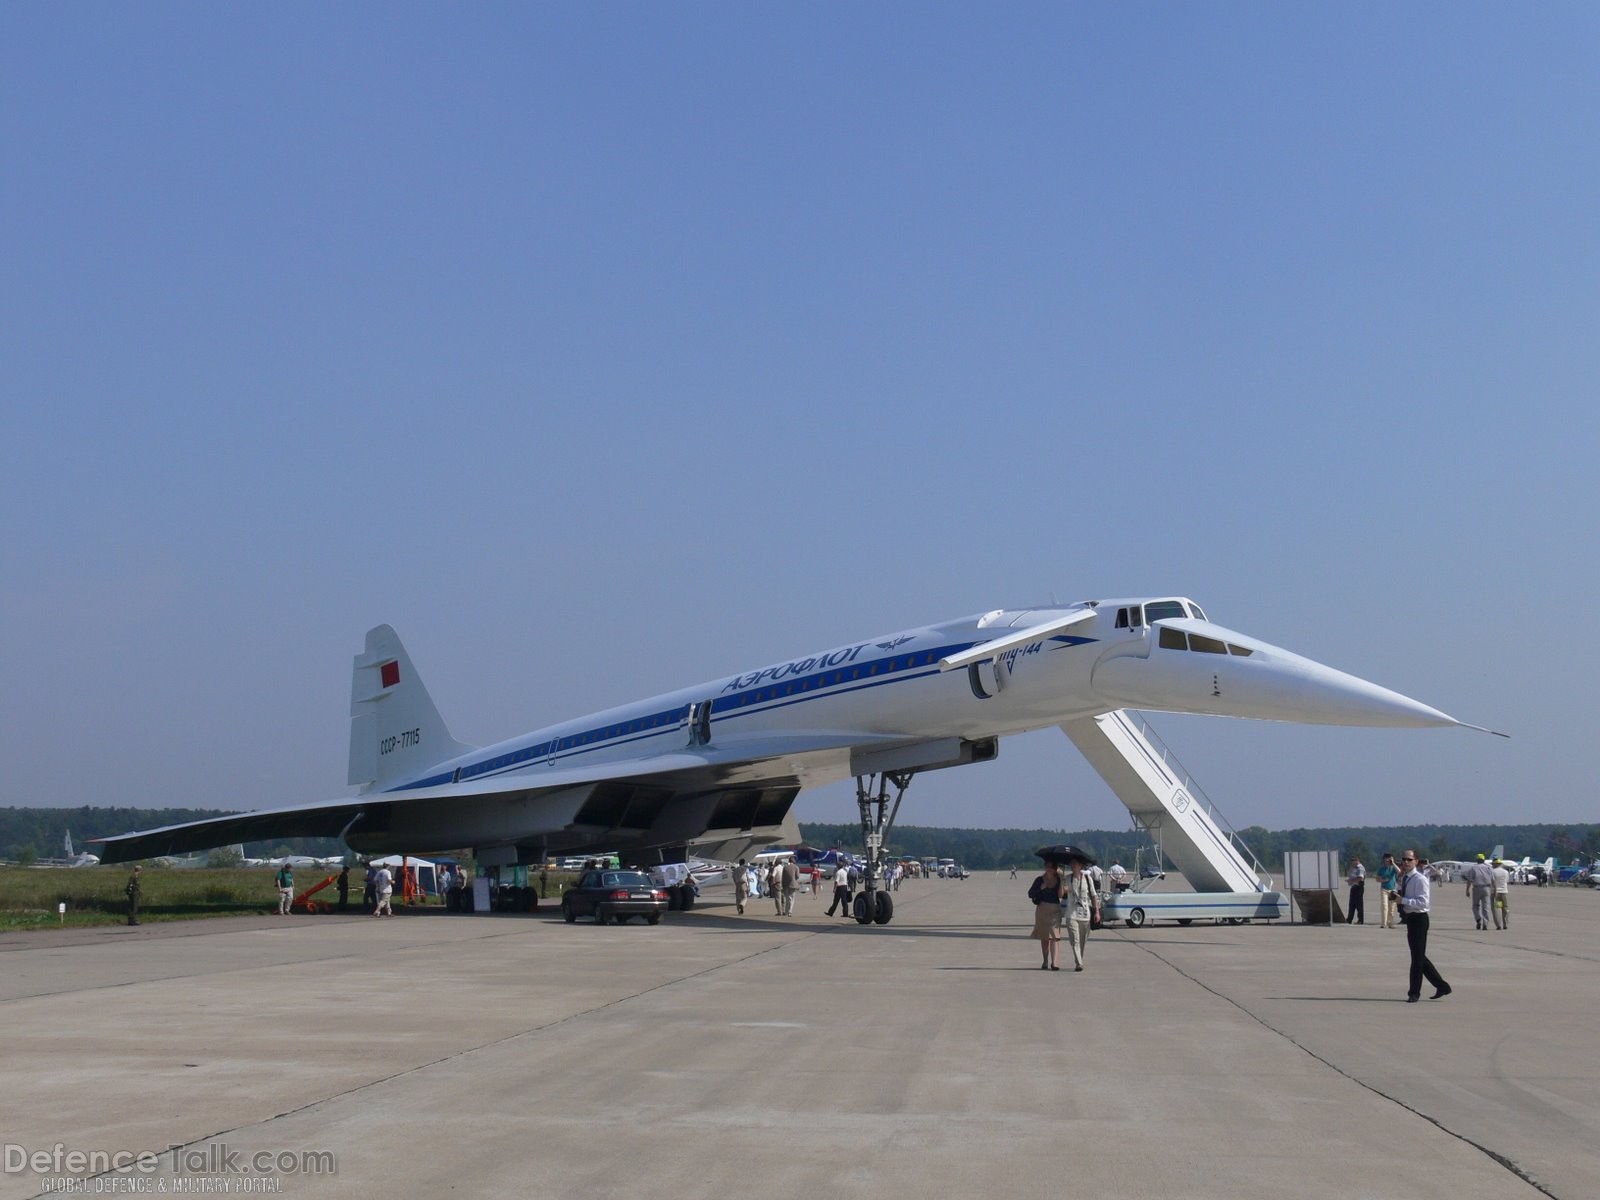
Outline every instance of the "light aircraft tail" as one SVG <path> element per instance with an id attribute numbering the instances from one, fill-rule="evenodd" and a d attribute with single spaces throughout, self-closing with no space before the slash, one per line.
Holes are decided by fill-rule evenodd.
<path id="1" fill-rule="evenodd" d="M 368 791 L 422 776 L 428 768 L 472 749 L 452 738 L 393 627 L 380 625 L 367 632 L 364 652 L 353 659 L 349 783 Z"/>

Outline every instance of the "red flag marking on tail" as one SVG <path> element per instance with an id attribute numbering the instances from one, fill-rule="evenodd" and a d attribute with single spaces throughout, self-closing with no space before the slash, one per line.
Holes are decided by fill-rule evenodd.
<path id="1" fill-rule="evenodd" d="M 386 689 L 397 685 L 400 680 L 400 675 L 397 661 L 391 661 L 381 665 L 381 679 L 382 687 Z"/>

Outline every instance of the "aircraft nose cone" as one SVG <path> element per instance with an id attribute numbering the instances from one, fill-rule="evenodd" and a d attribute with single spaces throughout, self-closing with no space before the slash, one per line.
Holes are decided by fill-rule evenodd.
<path id="1" fill-rule="evenodd" d="M 1296 719 L 1317 723 L 1358 725 L 1382 727 L 1448 727 L 1458 724 L 1456 719 L 1439 710 L 1385 687 L 1309 660 L 1301 659 L 1298 686 L 1286 686 L 1282 689 L 1284 702 L 1306 714 Z"/>
<path id="2" fill-rule="evenodd" d="M 1226 631 L 1209 629 L 1208 634 L 1225 634 L 1227 643 L 1250 650 L 1248 654 L 1199 652 L 1154 647 L 1147 657 L 1126 656 L 1104 659 L 1094 670 L 1093 687 L 1122 706 L 1314 724 L 1379 727 L 1448 727 L 1462 724 L 1448 714 L 1387 688 L 1276 647 Z"/>

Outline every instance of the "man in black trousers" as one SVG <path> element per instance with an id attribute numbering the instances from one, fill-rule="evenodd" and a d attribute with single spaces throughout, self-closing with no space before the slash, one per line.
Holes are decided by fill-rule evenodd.
<path id="1" fill-rule="evenodd" d="M 1355 856 L 1347 873 L 1347 880 L 1349 887 L 1349 900 L 1347 918 L 1347 923 L 1364 923 L 1364 893 L 1366 872 L 1359 856 Z"/>
<path id="2" fill-rule="evenodd" d="M 1401 918 L 1405 924 L 1411 959 L 1407 1003 L 1420 1000 L 1421 985 L 1424 978 L 1436 988 L 1432 999 L 1441 999 L 1451 994 L 1452 989 L 1429 960 L 1426 954 L 1431 902 L 1430 886 L 1426 875 L 1420 870 L 1415 850 L 1407 850 L 1401 858 L 1402 873 L 1397 891 Z"/>

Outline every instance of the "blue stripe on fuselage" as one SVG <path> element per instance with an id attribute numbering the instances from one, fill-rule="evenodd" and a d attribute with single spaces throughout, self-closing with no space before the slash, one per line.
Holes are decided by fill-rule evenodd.
<path id="1" fill-rule="evenodd" d="M 902 655 L 895 655 L 760 685 L 711 699 L 711 716 L 725 720 L 767 712 L 804 702 L 937 675 L 938 660 L 978 645 L 973 641 Z M 602 747 L 613 748 L 653 737 L 664 730 L 675 728 L 688 718 L 688 705 L 673 708 L 549 740 L 455 769 L 384 790 L 397 791 L 430 787 L 506 773 L 539 761 L 553 762 Z M 1058 649 L 1090 643 L 1097 639 L 1074 635 L 1059 635 L 1048 640 L 1061 643 Z"/>

